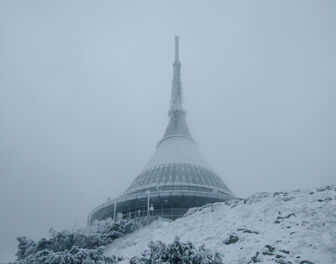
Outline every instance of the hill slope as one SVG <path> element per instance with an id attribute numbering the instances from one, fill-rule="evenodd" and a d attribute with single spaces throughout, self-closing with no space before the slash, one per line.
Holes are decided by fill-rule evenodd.
<path id="1" fill-rule="evenodd" d="M 224 262 L 242 264 L 257 262 L 270 263 L 314 263 L 329 264 L 336 263 L 336 186 L 329 186 L 314 190 L 299 190 L 286 192 L 266 193 L 258 193 L 242 200 L 214 204 L 191 210 L 184 217 L 172 222 L 159 220 L 144 228 L 122 238 L 115 240 L 106 251 L 106 255 L 117 255 L 125 257 L 126 261 L 133 256 L 139 255 L 146 249 L 149 242 L 159 240 L 170 244 L 177 235 L 184 241 L 191 241 L 197 246 L 204 244 L 209 248 L 222 254 Z"/>

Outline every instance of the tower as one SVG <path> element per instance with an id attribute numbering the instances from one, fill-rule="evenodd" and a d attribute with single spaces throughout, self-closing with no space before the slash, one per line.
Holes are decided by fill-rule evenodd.
<path id="1" fill-rule="evenodd" d="M 191 135 L 186 120 L 186 112 L 183 106 L 183 94 L 181 74 L 181 63 L 179 57 L 179 37 L 175 35 L 175 58 L 173 64 L 173 75 L 170 104 L 168 114 L 169 118 L 169 122 L 162 139 L 158 142 L 156 150 L 154 154 L 141 172 L 134 180 L 126 191 L 119 197 L 101 205 L 92 211 L 88 218 L 89 225 L 95 220 L 100 220 L 110 217 L 115 218 L 117 213 L 122 213 L 123 218 L 138 218 L 147 216 L 149 213 L 153 216 L 158 216 L 173 219 L 180 217 L 190 208 L 204 205 L 205 204 L 234 199 L 235 197 L 227 187 L 222 180 L 209 166 L 201 154 L 195 141 Z M 149 203 L 153 210 L 149 211 Z"/>

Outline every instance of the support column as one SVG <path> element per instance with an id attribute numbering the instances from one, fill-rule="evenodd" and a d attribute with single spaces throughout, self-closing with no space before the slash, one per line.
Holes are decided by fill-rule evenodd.
<path id="1" fill-rule="evenodd" d="M 117 204 L 118 200 L 116 200 L 116 202 L 114 204 L 113 220 L 114 224 L 116 221 L 116 214 Z"/>
<path id="2" fill-rule="evenodd" d="M 150 205 L 150 191 L 147 191 L 147 225 L 149 222 L 149 216 L 150 210 L 149 212 L 150 207 L 149 209 Z"/>

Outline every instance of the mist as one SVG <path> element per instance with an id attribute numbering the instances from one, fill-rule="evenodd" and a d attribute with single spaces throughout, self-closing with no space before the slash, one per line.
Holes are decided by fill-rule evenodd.
<path id="1" fill-rule="evenodd" d="M 0 1 L 0 8 L 0 261 L 14 261 L 16 248 L 16 236 L 23 235 L 36 239 L 47 235 L 50 227 L 57 229 L 73 229 L 84 225 L 91 210 L 109 197 L 114 198 L 123 193 L 139 173 L 154 152 L 156 144 L 163 134 L 167 124 L 174 54 L 174 35 L 180 35 L 180 54 L 187 121 L 192 134 L 205 158 L 236 196 L 243 197 L 256 192 L 315 187 L 335 183 L 336 158 L 336 3 L 332 1 L 136 1 Z"/>

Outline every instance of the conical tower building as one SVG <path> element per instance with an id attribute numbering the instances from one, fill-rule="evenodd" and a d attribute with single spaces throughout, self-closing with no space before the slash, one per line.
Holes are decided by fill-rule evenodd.
<path id="1" fill-rule="evenodd" d="M 148 216 L 159 216 L 172 219 L 175 219 L 181 216 L 190 208 L 207 204 L 236 198 L 227 187 L 219 176 L 217 176 L 209 166 L 201 154 L 195 141 L 192 137 L 186 121 L 186 113 L 183 106 L 183 95 L 181 75 L 181 63 L 179 59 L 179 37 L 175 35 L 175 59 L 173 65 L 173 74 L 171 98 L 169 110 L 169 122 L 162 139 L 158 142 L 156 150 L 154 154 L 141 172 L 135 179 L 127 190 L 119 197 L 101 205 L 94 209 L 88 218 L 89 225 L 95 220 L 102 220 L 108 217 L 115 218 L 118 214 L 124 218 L 138 218 Z"/>

